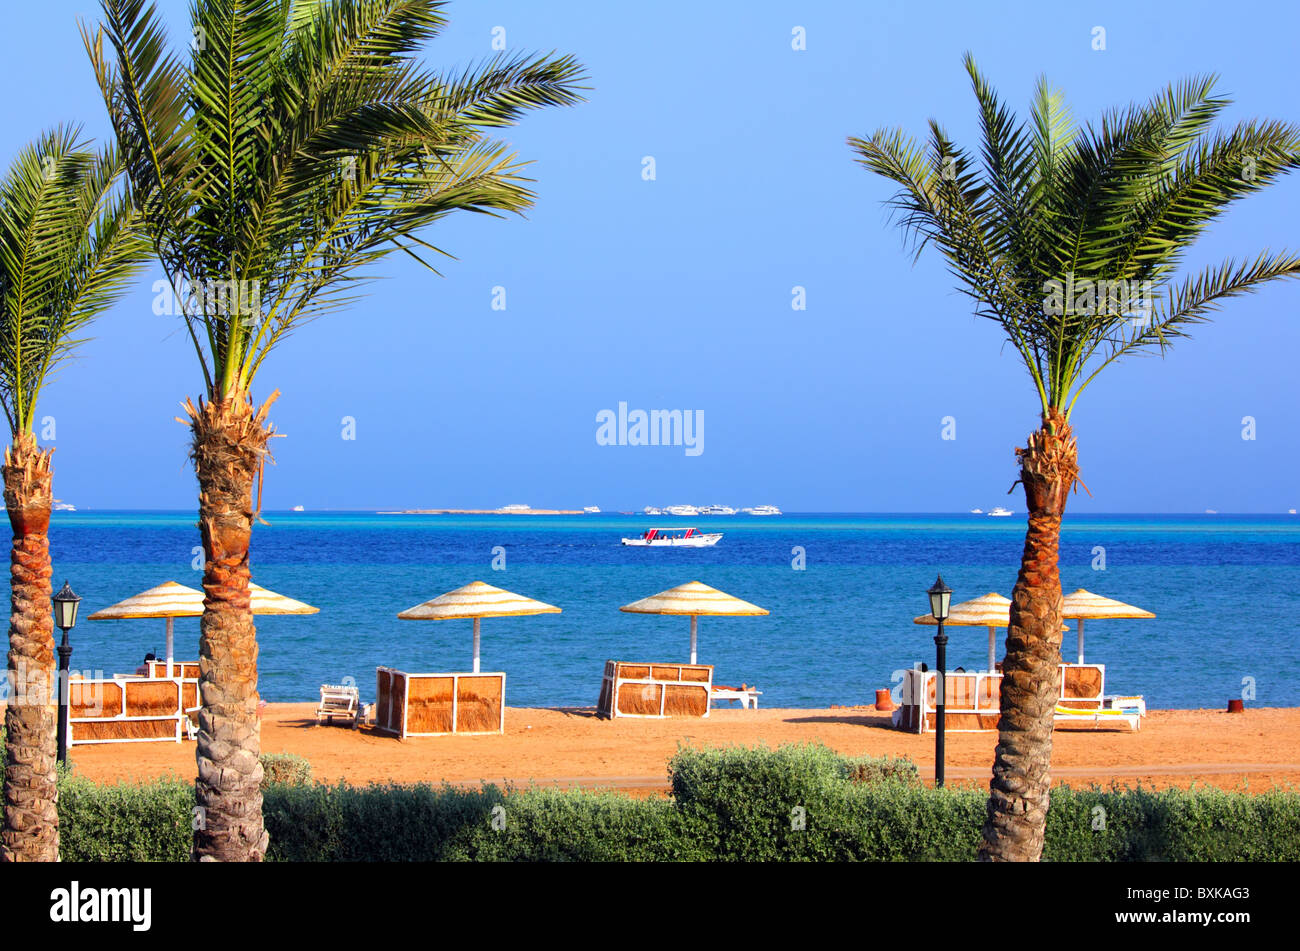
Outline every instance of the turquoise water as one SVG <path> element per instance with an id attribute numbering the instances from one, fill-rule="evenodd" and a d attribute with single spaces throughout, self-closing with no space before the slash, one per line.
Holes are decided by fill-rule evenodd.
<path id="1" fill-rule="evenodd" d="M 483 621 L 482 669 L 506 671 L 510 705 L 594 705 L 604 660 L 688 660 L 689 619 L 622 614 L 618 606 L 689 580 L 702 581 L 770 609 L 769 617 L 700 620 L 700 662 L 714 664 L 717 682 L 757 684 L 767 706 L 810 707 L 869 702 L 904 667 L 933 660 L 933 629 L 913 625 L 911 618 L 928 610 L 925 591 L 941 571 L 958 601 L 994 590 L 1009 596 L 1023 543 L 1024 517 L 997 519 L 971 515 L 802 515 L 676 519 L 623 516 L 383 516 L 370 513 L 269 513 L 253 535 L 254 579 L 262 585 L 320 607 L 317 616 L 259 618 L 261 694 L 271 701 L 315 699 L 318 684 L 352 676 L 371 700 L 377 664 L 415 671 L 469 670 L 471 656 L 470 621 L 406 622 L 396 612 L 477 579 L 558 605 L 563 614 Z M 1107 691 L 1144 694 L 1155 708 L 1221 707 L 1253 680 L 1256 705 L 1300 705 L 1300 636 L 1291 624 L 1300 600 L 1300 519 L 1295 516 L 1074 516 L 1063 528 L 1062 575 L 1066 592 L 1081 587 L 1153 610 L 1157 620 L 1092 621 L 1087 626 L 1086 659 L 1107 664 Z M 163 621 L 84 621 L 87 614 L 169 579 L 198 588 L 202 577 L 192 566 L 199 539 L 192 514 L 150 512 L 56 513 L 51 533 L 56 588 L 66 578 L 83 598 L 82 620 L 72 634 L 75 670 L 132 671 L 148 651 L 163 652 Z M 697 550 L 625 548 L 618 539 L 656 525 L 693 525 L 726 533 L 717 547 Z M 983 669 L 987 650 L 986 629 L 950 628 L 949 664 Z M 177 620 L 177 659 L 197 659 L 198 619 Z M 505 549 L 504 571 L 491 567 L 497 546 Z M 805 570 L 793 568 L 796 546 L 805 552 Z M 1073 660 L 1075 633 L 1066 633 L 1065 654 Z"/>

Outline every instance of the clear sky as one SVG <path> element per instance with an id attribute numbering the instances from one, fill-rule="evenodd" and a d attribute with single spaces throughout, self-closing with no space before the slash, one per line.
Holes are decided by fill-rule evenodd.
<path id="1" fill-rule="evenodd" d="M 456 255 L 438 278 L 394 256 L 364 302 L 301 329 L 261 370 L 255 396 L 278 387 L 276 465 L 266 477 L 267 509 L 542 506 L 624 509 L 679 502 L 777 505 L 789 511 L 955 511 L 1003 504 L 1022 511 L 1023 497 L 1004 495 L 1015 477 L 1013 450 L 1036 425 L 1036 393 L 994 324 L 976 319 L 933 255 L 913 265 L 882 206 L 891 188 L 853 163 L 844 138 L 894 124 L 919 134 L 932 115 L 961 143 L 975 143 L 975 110 L 960 56 L 970 49 L 1000 92 L 1022 115 L 1040 72 L 1064 88 L 1079 120 L 1148 96 L 1172 80 L 1213 70 L 1235 102 L 1226 120 L 1255 116 L 1299 121 L 1300 6 L 1293 3 L 863 3 L 844 0 L 609 3 L 590 0 L 459 0 L 450 4 L 451 27 L 427 52 L 437 65 L 464 64 L 490 54 L 494 27 L 504 27 L 508 49 L 572 51 L 590 68 L 588 103 L 534 113 L 506 136 L 533 165 L 540 200 L 525 221 L 466 216 L 435 228 L 427 237 Z M 1140 358 L 1112 370 L 1081 399 L 1074 418 L 1088 495 L 1070 503 L 1079 512 L 1281 512 L 1300 505 L 1300 384 L 1294 372 L 1300 281 L 1237 300 L 1165 358 Z M 56 419 L 56 495 L 85 508 L 193 508 L 196 491 L 177 404 L 200 391 L 201 373 L 179 320 L 152 313 L 154 270 L 91 330 L 94 337 L 47 391 L 39 415 Z M 82 120 L 94 137 L 109 131 L 75 23 L 98 12 L 90 0 L 7 3 L 0 43 L 4 164 L 35 133 L 59 120 Z M 1300 245 L 1300 175 L 1237 205 L 1197 246 L 1193 263 Z M 628 409 L 683 409 L 704 415 L 703 449 L 598 445 L 597 413 Z M 187 3 L 164 0 L 176 44 L 187 40 Z M 793 287 L 806 288 L 806 311 L 792 309 Z M 955 417 L 957 439 L 941 439 L 945 416 Z M 1242 439 L 1244 416 L 1255 417 L 1256 439 Z M 1105 28 L 1106 50 L 1092 49 L 1095 26 Z M 807 49 L 792 49 L 794 28 L 804 28 Z M 494 288 L 505 288 L 505 310 L 493 310 Z M 644 157 L 654 157 L 655 180 L 643 178 Z M 355 419 L 355 440 L 344 439 L 344 416 Z"/>

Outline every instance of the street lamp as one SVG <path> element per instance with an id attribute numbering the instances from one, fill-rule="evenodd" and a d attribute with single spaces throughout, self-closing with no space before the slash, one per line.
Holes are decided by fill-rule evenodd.
<path id="1" fill-rule="evenodd" d="M 937 623 L 937 632 L 934 639 L 936 646 L 936 681 L 935 784 L 936 788 L 944 786 L 945 720 L 945 684 L 947 636 L 944 632 L 944 622 L 949 616 L 952 591 L 944 583 L 941 576 L 938 576 L 935 583 L 928 591 L 932 615 Z"/>
<path id="2" fill-rule="evenodd" d="M 59 665 L 59 698 L 57 736 L 57 749 L 58 761 L 66 767 L 67 761 L 67 743 L 69 691 L 68 678 L 69 663 L 72 649 L 68 641 L 68 631 L 75 626 L 80 599 L 65 580 L 64 586 L 51 598 L 55 623 L 63 632 L 62 642 L 58 647 Z"/>

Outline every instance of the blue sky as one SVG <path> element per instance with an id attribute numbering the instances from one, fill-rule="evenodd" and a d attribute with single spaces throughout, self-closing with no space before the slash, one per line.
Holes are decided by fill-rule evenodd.
<path id="1" fill-rule="evenodd" d="M 974 142 L 974 110 L 960 56 L 969 48 L 1001 94 L 1022 114 L 1040 72 L 1064 89 L 1079 120 L 1150 95 L 1171 80 L 1212 70 L 1235 103 L 1224 121 L 1255 116 L 1297 121 L 1294 66 L 1300 58 L 1300 6 L 1257 2 L 1228 13 L 1221 4 L 736 2 L 631 4 L 466 0 L 450 4 L 451 26 L 427 54 L 438 65 L 463 64 L 490 54 L 494 26 L 504 26 L 508 48 L 573 52 L 590 68 L 588 103 L 532 114 L 506 137 L 533 165 L 539 201 L 526 220 L 454 219 L 427 235 L 456 256 L 437 278 L 394 256 L 364 302 L 299 330 L 259 374 L 256 396 L 278 387 L 276 465 L 266 475 L 266 508 L 494 507 L 505 503 L 619 509 L 680 502 L 778 505 L 787 510 L 946 511 L 1024 502 L 1004 495 L 1015 477 L 1013 450 L 1036 425 L 1036 398 L 1028 378 L 992 323 L 975 319 L 933 255 L 913 264 L 882 206 L 890 187 L 853 164 L 844 138 L 890 124 L 919 133 L 932 115 L 960 142 Z M 1077 512 L 1281 512 L 1300 505 L 1296 353 L 1300 281 L 1236 301 L 1165 358 L 1140 358 L 1112 370 L 1082 398 L 1074 418 L 1087 494 L 1070 503 Z M 193 508 L 196 492 L 177 404 L 200 391 L 201 374 L 178 319 L 152 313 L 154 270 L 91 330 L 94 337 L 47 391 L 40 413 L 56 419 L 56 495 L 85 508 Z M 98 15 L 94 2 L 51 0 L 7 8 L 0 69 L 5 98 L 1 158 L 56 120 L 81 120 L 96 137 L 108 132 L 75 22 Z M 1300 245 L 1300 178 L 1294 177 L 1236 206 L 1196 247 L 1192 264 Z M 704 449 L 598 445 L 596 415 L 625 401 L 629 408 L 702 411 Z M 178 45 L 188 32 L 185 2 L 162 2 Z M 806 311 L 791 309 L 793 287 L 806 288 Z M 1242 417 L 1255 417 L 1256 439 L 1242 440 Z M 956 440 L 940 438 L 945 416 L 956 418 Z M 805 28 L 806 50 L 792 50 L 793 28 Z M 1095 26 L 1105 28 L 1106 50 L 1091 48 Z M 642 178 L 644 156 L 655 158 L 655 180 Z M 495 287 L 505 288 L 505 311 L 492 309 Z M 343 439 L 343 417 L 355 419 L 355 440 Z"/>

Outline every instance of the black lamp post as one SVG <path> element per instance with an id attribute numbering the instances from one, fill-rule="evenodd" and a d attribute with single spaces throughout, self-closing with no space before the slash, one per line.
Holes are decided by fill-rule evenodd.
<path id="1" fill-rule="evenodd" d="M 944 622 L 949 616 L 952 591 L 944 583 L 941 576 L 938 576 L 935 583 L 928 591 L 932 615 L 937 621 L 937 632 L 934 639 L 936 646 L 936 692 L 935 787 L 944 786 L 945 732 L 945 697 L 946 651 L 947 636 L 944 632 Z"/>
<path id="2" fill-rule="evenodd" d="M 75 626 L 80 599 L 65 581 L 64 586 L 52 598 L 55 625 L 63 631 L 62 643 L 58 646 L 58 679 L 59 695 L 57 735 L 57 751 L 58 761 L 66 767 L 67 757 L 68 703 L 69 699 L 68 672 L 72 648 L 68 641 L 68 631 Z"/>

